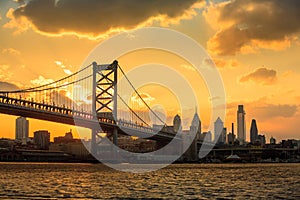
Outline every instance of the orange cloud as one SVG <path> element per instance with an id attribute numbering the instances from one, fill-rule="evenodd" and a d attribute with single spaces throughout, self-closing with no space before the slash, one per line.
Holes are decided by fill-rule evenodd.
<path id="1" fill-rule="evenodd" d="M 65 74 L 69 75 L 73 74 L 73 72 L 65 66 L 63 62 L 59 61 L 55 61 L 54 63 L 61 68 L 62 68 Z"/>
<path id="2" fill-rule="evenodd" d="M 7 13 L 6 16 L 6 17 L 11 20 L 2 27 L 6 28 L 15 29 L 14 34 L 18 34 L 22 33 L 26 31 L 32 27 L 34 27 L 33 26 L 29 20 L 25 17 L 21 17 L 15 18 L 14 15 L 14 9 L 10 8 Z"/>
<path id="3" fill-rule="evenodd" d="M 1 82 L 0 80 L 0 91 L 10 91 L 19 90 L 19 87 L 14 84 L 6 82 Z"/>
<path id="4" fill-rule="evenodd" d="M 239 79 L 239 82 L 242 83 L 246 82 L 251 81 L 259 83 L 263 85 L 269 85 L 275 83 L 277 80 L 277 73 L 275 70 L 266 68 L 259 68 L 257 69 L 256 69 L 252 72 L 243 76 Z"/>
<path id="5" fill-rule="evenodd" d="M 13 48 L 7 48 L 0 50 L 0 65 L 4 65 L 19 66 L 23 65 L 23 59 L 21 53 L 17 50 Z"/>
<path id="6" fill-rule="evenodd" d="M 221 69 L 223 68 L 230 69 L 228 68 L 233 68 L 237 67 L 241 65 L 241 63 L 240 63 L 235 59 L 226 59 L 218 58 L 214 57 L 216 58 L 204 58 L 202 62 L 202 64 L 203 66 L 212 67 L 212 68 L 217 67 Z"/>
<path id="7" fill-rule="evenodd" d="M 264 132 L 267 132 L 269 137 L 271 136 L 275 136 L 277 140 L 278 138 L 279 140 L 284 139 L 300 139 L 299 136 L 299 130 L 298 126 L 300 122 L 300 115 L 298 114 L 293 117 L 287 119 L 289 120 L 284 120 L 284 118 L 278 118 L 274 119 L 271 121 L 267 121 L 262 123 Z"/>
<path id="8" fill-rule="evenodd" d="M 286 118 L 293 117 L 297 112 L 297 105 L 280 104 L 278 105 L 267 104 L 265 105 L 256 107 L 252 109 L 252 112 L 261 119 L 267 120 L 272 118 L 281 117 Z"/>
<path id="9" fill-rule="evenodd" d="M 195 67 L 191 65 L 183 64 L 179 66 L 190 71 L 196 71 Z"/>
<path id="10" fill-rule="evenodd" d="M 213 59 L 215 63 L 215 65 L 219 68 L 227 68 L 225 69 L 231 68 L 235 68 L 241 65 L 242 64 L 235 59 L 225 59 L 215 58 Z"/>
<path id="11" fill-rule="evenodd" d="M 110 1 L 100 0 L 75 0 L 77 1 L 63 0 L 58 1 L 52 0 L 35 0 L 30 1 L 14 10 L 10 10 L 6 16 L 11 20 L 4 27 L 17 29 L 16 33 L 24 31 L 30 28 L 41 34 L 51 36 L 74 35 L 81 37 L 87 37 L 93 39 L 106 37 L 113 33 L 132 29 L 158 22 L 163 26 L 171 24 L 177 23 L 182 19 L 189 19 L 196 15 L 195 9 L 204 5 L 202 0 L 175 0 L 171 1 L 161 0 L 150 0 L 146 1 L 134 0 L 114 0 Z"/>
<path id="12" fill-rule="evenodd" d="M 9 54 L 18 55 L 22 54 L 17 50 L 12 48 L 6 48 L 8 49 L 3 49 L 2 52 L 4 54 L 8 53 Z"/>
<path id="13" fill-rule="evenodd" d="M 260 120 L 261 121 L 271 121 L 271 119 L 276 118 L 288 118 L 293 117 L 298 114 L 297 113 L 299 111 L 299 105 L 295 104 L 279 104 L 269 103 L 272 101 L 272 97 L 269 97 L 265 96 L 253 101 L 246 101 L 232 102 L 228 103 L 226 107 L 228 110 L 230 115 L 235 116 L 237 109 L 237 105 L 243 104 L 245 108 L 247 115 L 251 118 L 256 118 Z"/>
<path id="14" fill-rule="evenodd" d="M 26 3 L 25 2 L 24 0 L 12 0 L 15 2 L 22 4 Z"/>
<path id="15" fill-rule="evenodd" d="M 11 80 L 10 79 L 13 75 L 9 70 L 10 66 L 8 65 L 0 65 L 0 80 L 5 81 Z"/>
<path id="16" fill-rule="evenodd" d="M 144 102 L 140 99 L 138 95 L 133 95 L 130 100 L 131 100 L 132 105 L 133 104 L 137 103 L 135 104 L 139 104 L 137 105 L 142 108 L 145 107 L 145 106 Z M 140 95 L 143 99 L 148 105 L 152 103 L 152 102 L 156 99 L 149 94 L 144 92 L 142 93 L 140 93 Z"/>
<path id="17" fill-rule="evenodd" d="M 51 79 L 47 79 L 42 76 L 37 77 L 39 78 L 30 81 L 30 83 L 36 86 L 38 86 L 48 84 L 53 82 L 55 81 Z"/>
<path id="18" fill-rule="evenodd" d="M 218 32 L 208 41 L 207 46 L 211 53 L 219 55 L 234 55 L 237 53 L 255 53 L 259 48 L 277 50 L 282 50 L 290 47 L 292 41 L 297 41 L 297 35 L 300 31 L 300 21 L 295 19 L 300 19 L 300 2 L 297 0 L 281 1 L 283 0 L 275 0 L 271 1 L 267 0 L 236 0 L 223 3 L 213 4 L 208 7 L 203 14 L 209 24 Z"/>

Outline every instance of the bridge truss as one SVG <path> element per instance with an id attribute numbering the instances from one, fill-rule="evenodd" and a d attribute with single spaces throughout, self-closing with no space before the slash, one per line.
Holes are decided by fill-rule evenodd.
<path id="1" fill-rule="evenodd" d="M 113 129 L 113 142 L 117 144 L 118 126 L 122 126 L 134 130 L 141 130 L 147 134 L 156 132 L 151 126 L 151 121 L 149 114 L 153 117 L 152 121 L 158 122 L 162 125 L 166 125 L 159 115 L 152 110 L 150 106 L 138 91 L 126 75 L 124 71 L 119 65 L 116 60 L 111 64 L 99 65 L 95 62 L 81 69 L 77 72 L 56 81 L 46 82 L 41 82 L 38 86 L 12 91 L 0 91 L 0 113 L 10 114 L 58 122 L 68 124 L 73 124 L 78 125 L 73 120 L 83 122 L 80 126 L 89 127 L 94 127 L 95 121 L 99 124 L 102 130 L 92 128 L 92 151 L 96 151 L 98 141 L 102 139 L 99 133 L 107 130 L 100 125 L 109 124 Z M 126 97 L 118 92 L 126 87 L 129 92 Z M 120 79 L 125 80 L 123 85 L 117 85 Z M 130 97 L 134 95 L 136 97 L 134 101 Z"/>

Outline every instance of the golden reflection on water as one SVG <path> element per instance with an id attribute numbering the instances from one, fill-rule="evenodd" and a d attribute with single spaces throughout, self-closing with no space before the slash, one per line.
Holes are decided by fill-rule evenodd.
<path id="1" fill-rule="evenodd" d="M 77 198 L 82 199 L 95 198 L 99 199 L 110 198 L 159 198 L 184 199 L 188 198 L 199 199 L 223 198 L 230 199 L 260 198 L 267 199 L 273 198 L 294 199 L 300 199 L 300 164 L 176 164 L 154 172 L 142 174 L 135 174 L 116 171 L 100 164 L 67 164 L 45 163 L 0 163 L 0 198 L 26 198 L 30 199 L 35 198 L 41 199 L 58 198 Z"/>

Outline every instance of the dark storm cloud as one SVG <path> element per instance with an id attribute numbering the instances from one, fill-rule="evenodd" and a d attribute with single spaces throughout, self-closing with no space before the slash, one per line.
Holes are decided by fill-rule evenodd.
<path id="1" fill-rule="evenodd" d="M 13 13 L 14 17 L 17 18 L 26 17 L 38 30 L 46 33 L 57 34 L 65 32 L 73 32 L 97 36 L 113 29 L 124 28 L 129 29 L 134 28 L 140 24 L 147 21 L 150 17 L 156 17 L 161 15 L 165 15 L 169 18 L 177 18 L 184 14 L 186 10 L 192 7 L 198 0 L 117 0 L 62 0 L 58 1 L 52 0 L 30 0 L 27 4 L 16 9 Z"/>
<path id="2" fill-rule="evenodd" d="M 277 73 L 275 70 L 266 68 L 259 68 L 250 73 L 241 77 L 239 81 L 240 82 L 245 82 L 252 81 L 263 84 L 263 85 L 267 85 L 275 83 L 277 80 Z"/>
<path id="3" fill-rule="evenodd" d="M 300 32 L 300 0 L 233 0 L 217 8 L 217 12 L 219 12 L 219 17 L 217 21 L 222 27 L 210 41 L 210 44 L 219 55 L 232 55 L 241 51 L 241 49 L 255 40 L 266 42 L 287 40 L 286 39 Z M 276 50 L 276 44 L 272 47 Z"/>
<path id="4" fill-rule="evenodd" d="M 19 87 L 11 83 L 5 82 L 1 82 L 0 80 L 0 91 L 10 91 L 19 90 Z"/>

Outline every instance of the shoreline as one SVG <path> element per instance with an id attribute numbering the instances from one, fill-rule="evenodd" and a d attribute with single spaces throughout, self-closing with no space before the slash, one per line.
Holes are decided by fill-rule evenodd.
<path id="1" fill-rule="evenodd" d="M 300 164 L 300 161 L 289 162 L 285 161 L 279 162 L 281 161 L 277 162 L 174 162 L 169 165 L 173 165 L 190 164 L 204 165 L 215 164 L 221 164 L 219 165 L 226 164 Z M 99 164 L 105 164 L 99 161 L 0 161 L 0 164 L 7 163 L 31 163 L 33 164 L 38 163 L 47 164 L 45 163 L 54 164 Z M 145 164 L 145 165 L 149 164 L 154 165 L 169 164 L 167 163 L 154 162 L 150 162 L 130 163 L 126 163 L 118 162 L 120 163 L 114 162 L 116 163 L 111 162 L 111 164 L 124 164 L 124 165 L 128 164 L 137 165 L 141 165 Z"/>

